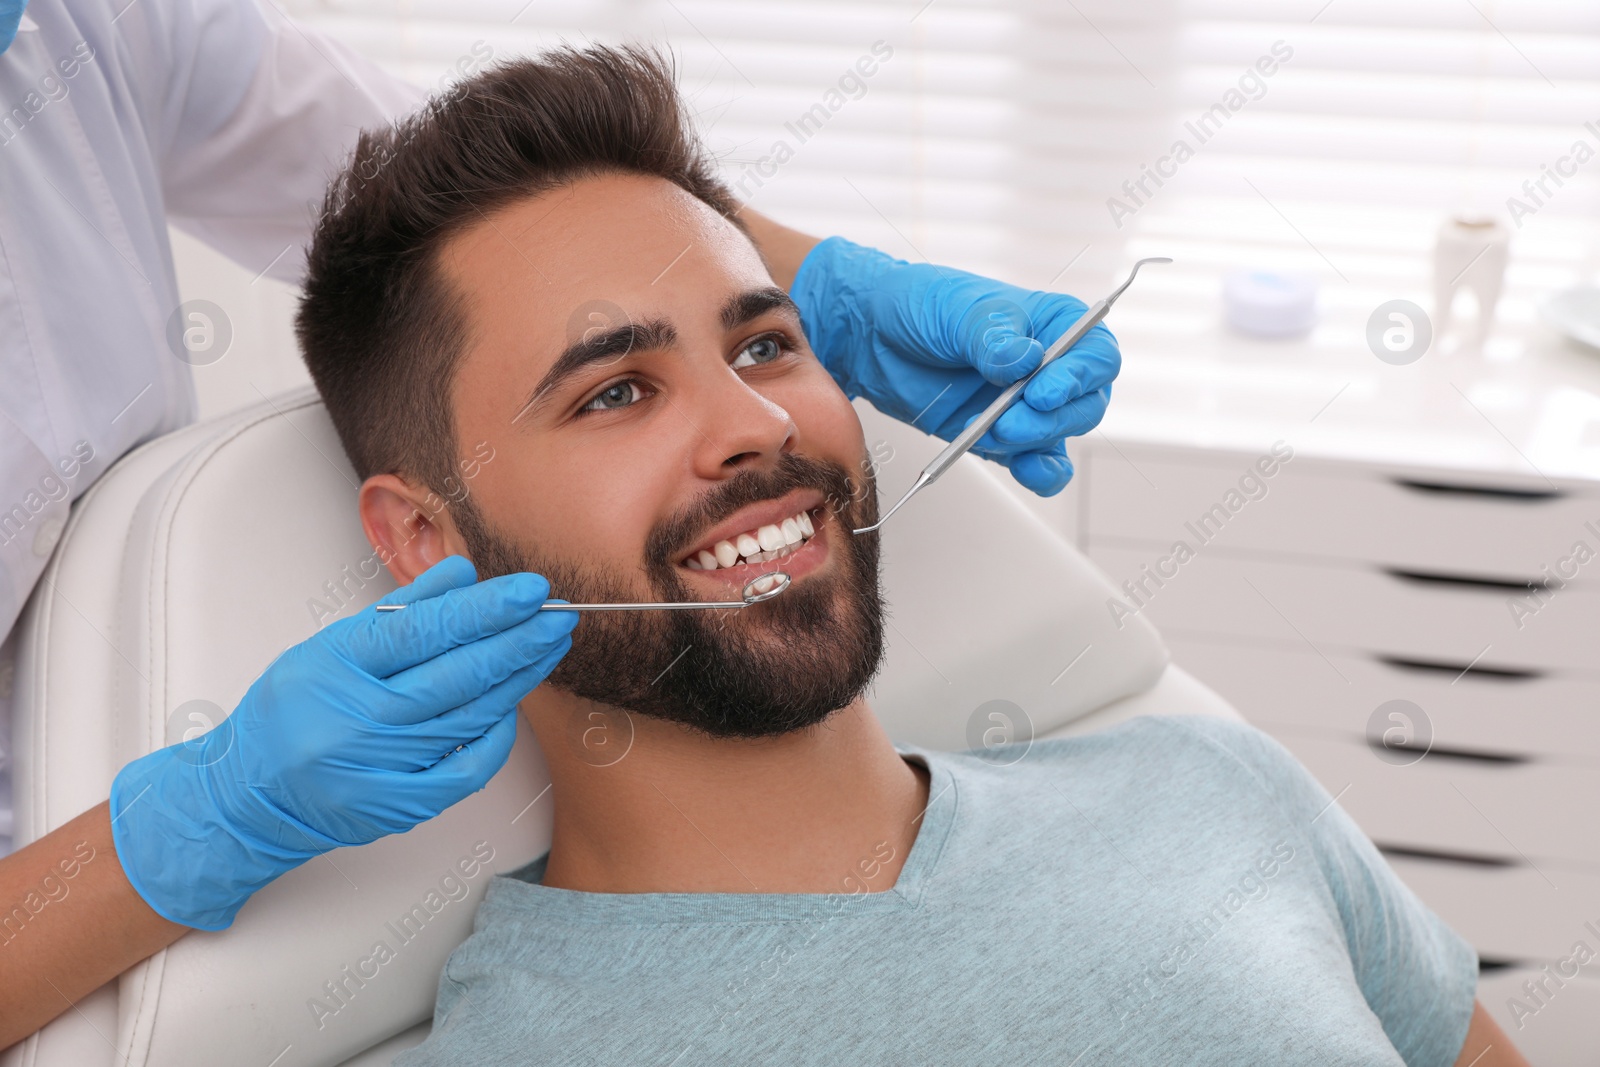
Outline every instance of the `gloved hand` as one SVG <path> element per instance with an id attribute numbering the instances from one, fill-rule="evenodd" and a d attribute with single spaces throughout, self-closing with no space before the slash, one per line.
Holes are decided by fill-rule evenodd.
<path id="1" fill-rule="evenodd" d="M 1038 367 L 1046 347 L 1070 328 L 1087 306 L 1073 297 L 1025 290 L 956 269 L 910 263 L 835 236 L 815 245 L 800 266 L 792 289 L 812 350 L 851 399 L 864 395 L 878 410 L 949 441 L 959 434 L 1002 390 Z M 1104 325 L 1096 325 L 1080 342 L 1045 369 L 972 449 L 1007 466 L 1020 484 L 1045 497 L 1061 491 L 1073 475 L 1063 438 L 1088 433 L 1103 417 L 1121 358 L 1115 339 Z"/>
<path id="2" fill-rule="evenodd" d="M 153 752 L 125 766 L 112 783 L 111 808 L 115 850 L 132 885 L 153 909 L 173 922 L 209 930 L 226 928 L 252 892 L 321 852 L 408 830 L 483 787 L 507 760 L 516 735 L 516 703 L 543 680 L 567 651 L 579 612 L 538 612 L 549 595 L 548 580 L 534 573 L 515 574 L 477 583 L 472 563 L 452 555 L 378 603 L 408 603 L 406 611 L 376 614 L 371 605 L 282 653 L 258 678 L 229 717 L 200 737 Z"/>
<path id="3" fill-rule="evenodd" d="M 28 0 L 0 0 L 0 53 L 4 53 L 13 42 L 20 26 L 20 21 Z"/>

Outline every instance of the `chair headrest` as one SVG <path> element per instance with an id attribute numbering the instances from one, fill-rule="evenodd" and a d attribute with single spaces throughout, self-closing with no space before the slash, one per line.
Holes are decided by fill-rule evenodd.
<path id="1" fill-rule="evenodd" d="M 181 738 L 201 700 L 223 715 L 279 652 L 391 590 L 354 512 L 358 483 L 318 397 L 308 388 L 159 440 L 122 459 L 77 505 L 52 562 L 23 619 L 16 696 L 18 844 L 37 837 L 105 798 L 118 766 Z M 490 873 L 519 867 L 549 848 L 550 814 L 545 766 L 526 727 L 509 762 L 488 788 L 409 833 L 315 859 L 258 893 L 226 932 L 191 934 L 121 978 L 118 1063 L 204 1066 L 220 1062 L 332 1065 L 430 1016 L 443 959 L 467 934 Z M 1000 485 L 987 464 L 969 456 L 883 528 L 884 585 L 891 612 L 887 661 L 869 699 L 893 737 L 933 748 L 967 748 L 974 711 L 995 698 L 1015 703 L 1039 735 L 1155 683 L 1167 660 L 1160 639 L 1140 617 L 1117 627 L 1103 605 L 1114 592 L 1099 572 Z M 895 457 L 880 467 L 885 496 L 908 482 L 942 443 L 891 421 L 858 401 L 869 443 L 887 442 Z"/>

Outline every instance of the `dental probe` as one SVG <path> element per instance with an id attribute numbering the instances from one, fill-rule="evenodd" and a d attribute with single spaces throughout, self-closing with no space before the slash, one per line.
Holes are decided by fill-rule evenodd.
<path id="1" fill-rule="evenodd" d="M 921 473 L 911 487 L 897 503 L 873 525 L 853 530 L 852 534 L 861 534 L 878 529 L 917 492 L 935 481 L 982 437 L 1011 405 L 1031 380 L 1053 361 L 1081 340 L 1086 333 L 1103 319 L 1120 295 L 1130 286 L 1140 267 L 1147 263 L 1171 263 L 1169 257 L 1152 257 L 1138 260 L 1122 285 L 1084 312 L 1071 328 L 1047 349 L 1039 366 L 1031 373 L 1007 387 L 984 411 L 979 417 L 949 444 Z"/>
<path id="2" fill-rule="evenodd" d="M 543 611 L 673 610 L 716 608 L 741 608 L 776 597 L 788 587 L 791 581 L 790 574 L 778 571 L 753 578 L 743 586 L 741 600 L 722 602 L 646 602 L 636 603 L 556 604 L 546 603 L 536 610 Z M 391 612 L 401 610 L 410 605 L 404 604 L 382 604 L 374 606 L 376 612 Z M 756 583 L 769 579 L 777 579 L 776 586 L 762 592 L 752 592 Z"/>

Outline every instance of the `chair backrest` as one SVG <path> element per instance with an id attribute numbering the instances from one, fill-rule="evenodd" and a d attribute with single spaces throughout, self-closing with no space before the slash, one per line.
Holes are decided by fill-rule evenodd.
<path id="1" fill-rule="evenodd" d="M 58 549 L 21 622 L 15 714 L 19 846 L 105 799 L 117 767 L 180 738 L 200 714 L 224 715 L 277 653 L 393 588 L 387 573 L 378 570 L 355 514 L 356 480 L 316 394 L 304 389 L 151 443 L 120 461 L 77 505 Z M 490 872 L 518 867 L 549 847 L 546 768 L 526 729 L 509 763 L 487 788 L 414 831 L 311 861 L 258 893 L 226 932 L 191 934 L 121 977 L 115 1053 L 102 1041 L 106 1063 L 333 1065 L 430 1016 L 442 961 L 467 933 Z M 1155 684 L 1168 658 L 1156 632 L 1138 617 L 1117 628 L 1104 606 L 1114 591 L 1094 568 L 995 480 L 998 468 L 968 457 L 884 528 L 884 581 L 891 612 L 890 651 L 871 700 L 892 736 L 931 747 L 965 749 L 978 708 L 998 698 L 1018 706 L 1039 735 Z M 858 403 L 869 442 L 887 442 L 895 457 L 882 465 L 882 492 L 896 495 L 941 444 Z M 463 860 L 473 877 L 447 879 Z"/>

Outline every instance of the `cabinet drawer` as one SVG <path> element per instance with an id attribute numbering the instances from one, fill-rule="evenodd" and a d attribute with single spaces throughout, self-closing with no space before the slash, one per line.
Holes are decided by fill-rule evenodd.
<path id="1" fill-rule="evenodd" d="M 1251 722 L 1264 728 L 1272 724 L 1359 740 L 1365 738 L 1369 720 L 1378 706 L 1395 699 L 1411 700 L 1426 714 L 1434 746 L 1448 749 L 1590 761 L 1600 774 L 1600 679 L 1532 672 L 1518 676 L 1463 672 L 1466 662 L 1425 667 L 1418 663 L 1404 666 L 1370 657 L 1330 652 L 1337 674 L 1312 650 L 1168 635 L 1164 636 L 1174 661 L 1230 701 Z"/>
<path id="2" fill-rule="evenodd" d="M 1138 597 L 1151 622 L 1175 635 L 1247 637 L 1310 648 L 1326 656 L 1337 651 L 1376 653 L 1410 658 L 1518 668 L 1594 670 L 1600 639 L 1600 588 L 1571 585 L 1548 600 L 1535 614 L 1519 616 L 1511 610 L 1515 597 L 1505 590 L 1410 580 L 1357 564 L 1306 564 L 1237 556 L 1207 547 L 1186 562 L 1162 564 L 1166 550 L 1091 545 L 1090 556 L 1120 589 L 1125 580 L 1143 583 Z M 1159 586 L 1144 573 L 1166 570 Z M 1119 598 L 1105 608 L 1130 605 Z"/>
<path id="3" fill-rule="evenodd" d="M 1386 762 L 1363 742 L 1334 739 L 1262 727 L 1284 745 L 1335 798 L 1371 839 L 1380 844 L 1538 865 L 1544 860 L 1590 868 L 1600 850 L 1600 778 L 1591 767 L 1540 762 L 1500 765 L 1430 755 L 1405 766 Z"/>
<path id="4" fill-rule="evenodd" d="M 1600 935 L 1584 928 L 1587 921 L 1600 930 L 1600 876 L 1546 865 L 1542 873 L 1526 865 L 1491 867 L 1390 855 L 1385 858 L 1405 883 L 1434 911 L 1473 945 L 1483 958 L 1538 964 L 1567 955 L 1576 940 L 1586 940 L 1592 948 L 1600 946 Z"/>
<path id="5" fill-rule="evenodd" d="M 1141 539 L 1164 547 L 1179 539 L 1229 549 L 1364 561 L 1408 569 L 1525 581 L 1544 578 L 1547 565 L 1558 578 L 1600 586 L 1600 486 L 1564 485 L 1554 489 L 1544 479 L 1478 484 L 1454 475 L 1389 472 L 1302 458 L 1278 461 L 1271 477 L 1261 477 L 1253 465 L 1262 457 L 1223 453 L 1172 453 L 1119 445 L 1120 451 L 1096 443 L 1091 449 L 1085 503 L 1090 548 L 1103 539 Z M 1572 556 L 1580 540 L 1595 557 L 1586 563 Z"/>

